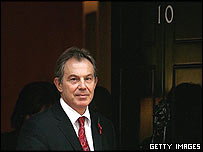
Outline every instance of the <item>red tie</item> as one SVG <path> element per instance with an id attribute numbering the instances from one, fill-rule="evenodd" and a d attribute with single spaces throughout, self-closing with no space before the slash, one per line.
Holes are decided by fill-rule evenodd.
<path id="1" fill-rule="evenodd" d="M 78 119 L 80 127 L 79 130 L 79 134 L 78 134 L 80 142 L 84 151 L 90 151 L 90 149 L 88 145 L 87 139 L 86 138 L 84 125 L 85 117 L 81 117 Z"/>

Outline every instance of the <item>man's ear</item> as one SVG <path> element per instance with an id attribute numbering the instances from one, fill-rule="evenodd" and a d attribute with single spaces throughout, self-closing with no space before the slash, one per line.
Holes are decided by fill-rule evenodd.
<path id="1" fill-rule="evenodd" d="M 54 83 L 60 93 L 61 92 L 63 91 L 61 84 L 62 85 L 59 81 L 59 78 L 57 77 L 54 78 Z"/>

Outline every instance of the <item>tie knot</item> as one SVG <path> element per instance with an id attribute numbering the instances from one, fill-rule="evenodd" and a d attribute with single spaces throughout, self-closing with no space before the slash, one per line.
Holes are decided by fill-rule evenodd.
<path id="1" fill-rule="evenodd" d="M 80 126 L 84 126 L 85 117 L 83 116 L 84 117 L 79 117 L 78 119 Z"/>

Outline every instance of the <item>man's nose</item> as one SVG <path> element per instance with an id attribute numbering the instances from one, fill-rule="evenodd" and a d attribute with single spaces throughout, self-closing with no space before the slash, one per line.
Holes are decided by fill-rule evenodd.
<path id="1" fill-rule="evenodd" d="M 86 84 L 84 80 L 85 79 L 81 79 L 79 85 L 80 90 L 81 89 L 85 89 L 86 88 Z"/>

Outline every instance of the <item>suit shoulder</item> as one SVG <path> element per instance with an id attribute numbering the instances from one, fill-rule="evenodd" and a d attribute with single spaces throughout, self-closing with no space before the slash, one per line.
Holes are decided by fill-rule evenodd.
<path id="1" fill-rule="evenodd" d="M 111 120 L 99 112 L 95 112 L 94 110 L 93 115 L 95 115 L 97 117 L 97 121 L 103 124 L 104 125 L 111 125 L 112 127 L 113 124 Z"/>
<path id="2" fill-rule="evenodd" d="M 24 124 L 34 124 L 38 126 L 39 127 L 43 125 L 50 126 L 48 125 L 54 121 L 53 116 L 53 114 L 50 108 L 48 109 L 45 110 L 45 111 L 38 113 L 37 113 L 33 115 L 27 120 L 26 120 Z"/>

